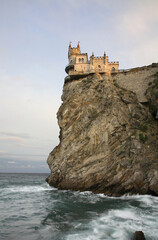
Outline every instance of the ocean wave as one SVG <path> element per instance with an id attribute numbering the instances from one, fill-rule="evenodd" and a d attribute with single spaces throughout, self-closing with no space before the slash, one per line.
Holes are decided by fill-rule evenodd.
<path id="1" fill-rule="evenodd" d="M 87 227 L 88 229 L 82 231 L 82 225 L 77 225 L 75 229 L 75 230 L 79 230 L 78 231 L 77 235 L 76 232 L 69 234 L 66 239 L 68 240 L 72 240 L 74 239 L 78 240 L 83 239 L 88 240 L 109 239 L 122 239 L 120 240 L 133 239 L 134 231 L 142 231 L 145 233 L 146 239 L 150 239 L 154 240 L 158 239 L 154 236 L 157 236 L 157 221 L 155 221 L 155 217 L 153 216 L 149 216 L 138 208 L 133 209 L 135 208 L 128 209 L 130 208 L 127 208 L 123 209 L 115 209 L 117 210 L 112 209 L 107 212 L 95 217 L 88 223 Z M 151 230 L 151 225 L 152 227 L 152 233 Z"/>
<path id="2" fill-rule="evenodd" d="M 50 191 L 56 190 L 57 189 L 47 186 L 49 185 L 41 186 L 37 185 L 39 186 L 13 186 L 6 188 L 1 189 L 0 192 L 5 192 L 9 193 L 11 192 L 16 193 L 21 192 L 28 193 L 35 192 Z"/>
<path id="3" fill-rule="evenodd" d="M 89 200 L 93 200 L 94 202 L 99 201 L 102 199 L 117 200 L 121 199 L 119 200 L 123 201 L 132 200 L 137 201 L 147 206 L 153 206 L 153 204 L 155 208 L 158 208 L 158 198 L 157 196 L 147 195 L 141 195 L 137 194 L 133 195 L 126 194 L 122 196 L 118 197 L 108 196 L 102 193 L 98 194 L 94 194 L 94 193 L 90 191 L 86 191 L 82 192 L 78 191 L 74 192 L 72 190 L 72 194 L 73 192 L 74 196 L 77 196 L 83 198 L 88 198 Z"/>

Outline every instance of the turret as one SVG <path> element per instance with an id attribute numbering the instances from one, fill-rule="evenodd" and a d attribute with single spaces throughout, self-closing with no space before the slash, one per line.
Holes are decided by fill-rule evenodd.
<path id="1" fill-rule="evenodd" d="M 94 65 L 93 64 L 94 54 L 94 52 L 92 52 L 92 56 L 90 56 L 90 64 Z"/>
<path id="2" fill-rule="evenodd" d="M 80 46 L 79 43 L 81 42 L 78 41 L 77 49 L 80 51 Z"/>
<path id="3" fill-rule="evenodd" d="M 69 44 L 68 54 L 68 58 L 69 58 L 71 50 L 71 41 Z"/>
<path id="4" fill-rule="evenodd" d="M 71 45 L 71 41 L 69 45 L 68 57 L 70 58 L 71 55 L 76 55 L 81 54 L 79 43 L 79 41 L 77 47 L 78 48 L 72 48 Z"/>
<path id="5" fill-rule="evenodd" d="M 104 54 L 103 59 L 105 65 L 106 62 L 106 54 L 104 50 Z"/>

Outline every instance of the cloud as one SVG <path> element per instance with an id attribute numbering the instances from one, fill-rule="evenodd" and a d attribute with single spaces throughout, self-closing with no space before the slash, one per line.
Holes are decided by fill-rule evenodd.
<path id="1" fill-rule="evenodd" d="M 123 25 L 123 30 L 127 33 L 125 34 L 129 34 L 129 36 L 136 37 L 138 38 L 138 36 L 142 36 L 142 35 L 146 30 L 147 32 L 148 27 L 146 23 L 142 17 L 138 14 L 139 15 L 135 15 L 132 13 L 131 15 L 127 15 L 124 17 L 122 25 Z"/>
<path id="2" fill-rule="evenodd" d="M 13 137 L 13 136 L 8 137 L 10 136 L 6 137 L 0 137 L 0 141 L 14 142 L 24 142 L 25 140 L 24 139 L 20 137 L 15 137 L 17 136 Z"/>
<path id="3" fill-rule="evenodd" d="M 141 63 L 144 62 L 144 65 L 148 65 L 154 62 L 158 62 L 158 37 L 154 39 L 152 39 L 146 40 L 146 41 L 137 46 L 136 46 L 131 55 L 131 61 L 133 61 L 133 65 L 137 59 L 137 65 L 141 66 Z"/>
<path id="4" fill-rule="evenodd" d="M 41 149 L 41 146 L 37 146 L 29 145 L 23 143 L 19 143 L 18 145 L 25 148 L 34 149 Z"/>
<path id="5" fill-rule="evenodd" d="M 117 39 L 116 44 L 117 48 L 115 52 L 119 58 L 120 64 L 120 68 L 129 68 L 151 64 L 153 62 L 157 62 L 158 60 L 157 55 L 158 57 L 158 27 L 157 29 L 158 21 L 158 16 L 157 12 L 158 6 L 158 0 L 153 0 L 137 1 L 126 1 L 122 9 L 119 10 L 116 16 L 117 23 L 115 28 L 115 38 Z"/>
<path id="6" fill-rule="evenodd" d="M 39 162 L 32 160 L 31 162 L 27 160 L 23 161 L 19 160 L 11 160 L 7 159 L 9 160 L 0 160 L 0 172 L 5 172 L 20 173 L 24 172 L 25 173 L 49 173 L 50 171 L 46 162 L 40 161 Z"/>
<path id="7" fill-rule="evenodd" d="M 118 28 L 122 35 L 128 35 L 128 37 L 133 37 L 136 39 L 140 38 L 144 38 L 145 35 L 153 30 L 152 27 L 153 24 L 158 24 L 158 16 L 157 12 L 158 6 L 158 1 L 153 1 L 155 0 L 150 1 L 146 0 L 148 1 L 133 1 L 131 2 L 133 6 L 132 6 L 127 9 L 125 9 L 125 12 L 121 15 L 119 15 L 119 21 Z M 154 28 L 155 30 L 155 25 Z"/>
<path id="8" fill-rule="evenodd" d="M 20 76 L 14 76 L 13 79 L 17 81 L 21 80 L 23 78 Z"/>
<path id="9" fill-rule="evenodd" d="M 0 149 L 0 154 L 4 154 L 8 152 L 1 150 Z"/>
<path id="10" fill-rule="evenodd" d="M 85 4 L 86 6 L 86 1 L 84 0 L 77 1 L 71 0 L 68 0 L 64 2 L 67 2 L 68 6 L 74 9 L 77 9 L 84 8 Z"/>
<path id="11" fill-rule="evenodd" d="M 23 133 L 21 134 L 14 133 L 8 132 L 0 132 L 1 135 L 5 135 L 10 137 L 14 137 L 25 138 L 30 138 L 30 136 L 28 136 L 28 135 Z"/>
<path id="12" fill-rule="evenodd" d="M 16 163 L 17 159 L 19 161 L 32 161 L 39 162 L 41 161 L 46 162 L 47 156 L 49 155 L 44 154 L 46 155 L 42 154 L 44 155 L 40 154 L 24 154 L 16 153 L 18 154 L 14 153 L 4 153 L 6 154 L 1 154 L 0 159 L 0 161 L 15 161 Z"/>

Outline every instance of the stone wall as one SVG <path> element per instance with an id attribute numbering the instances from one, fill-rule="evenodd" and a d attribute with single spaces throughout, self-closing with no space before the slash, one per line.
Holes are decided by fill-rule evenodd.
<path id="1" fill-rule="evenodd" d="M 119 86 L 127 89 L 132 91 L 136 93 L 139 101 L 143 103 L 147 102 L 147 97 L 146 99 L 145 93 L 148 87 L 149 87 L 149 83 L 153 81 L 154 75 L 157 71 L 158 73 L 158 64 L 146 66 L 145 67 L 135 68 L 128 70 L 120 70 L 118 74 L 113 76 L 112 77 L 112 78 Z"/>
<path id="2" fill-rule="evenodd" d="M 85 72 L 83 73 L 88 72 L 89 72 L 89 63 L 77 63 L 79 64 L 74 64 L 74 70 L 69 72 L 69 75 L 73 74 L 72 75 L 75 73 L 76 75 L 76 72 L 80 73 L 81 72 Z"/>

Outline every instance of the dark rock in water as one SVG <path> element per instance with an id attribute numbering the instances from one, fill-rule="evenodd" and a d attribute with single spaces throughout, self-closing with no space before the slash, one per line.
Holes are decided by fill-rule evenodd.
<path id="1" fill-rule="evenodd" d="M 49 181 L 49 176 L 44 180 L 47 182 Z"/>
<path id="2" fill-rule="evenodd" d="M 68 82 L 64 85 L 62 99 L 63 102 L 57 113 L 58 122 L 60 129 L 60 143 L 50 154 L 47 161 L 52 173 L 46 180 L 50 185 L 61 189 L 67 189 L 85 191 L 92 191 L 95 193 L 104 193 L 110 196 L 119 196 L 125 194 L 147 194 L 158 195 L 158 127 L 157 122 L 152 115 L 153 112 L 149 109 L 148 105 L 142 105 L 137 97 L 141 91 L 141 86 L 138 93 L 126 89 L 117 84 L 112 77 L 98 74 L 94 75 Z M 139 72 L 130 72 L 125 74 L 127 82 L 131 83 L 131 79 L 139 79 Z M 152 81 L 153 71 L 158 71 L 156 67 L 148 70 L 148 80 Z M 124 77 L 123 73 L 116 75 L 116 80 Z M 147 75 L 146 70 L 141 70 L 142 77 Z"/>
<path id="3" fill-rule="evenodd" d="M 134 240 L 146 240 L 143 232 L 141 231 L 136 231 L 134 235 Z"/>

